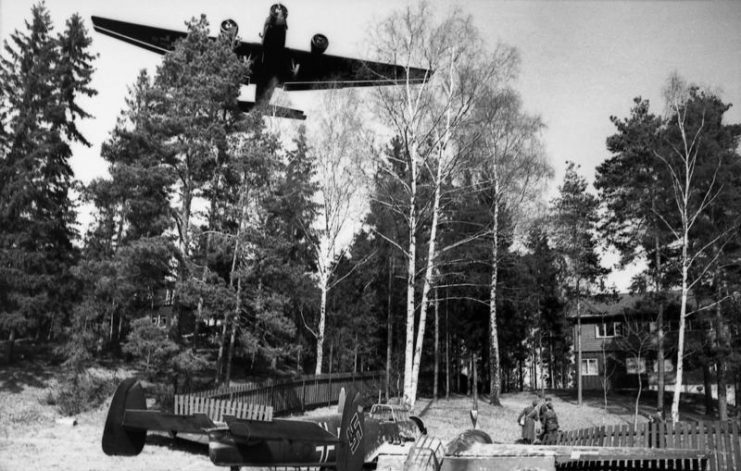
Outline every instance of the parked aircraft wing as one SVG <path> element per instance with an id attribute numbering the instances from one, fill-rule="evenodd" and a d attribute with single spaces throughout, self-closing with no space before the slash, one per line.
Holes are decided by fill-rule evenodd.
<path id="1" fill-rule="evenodd" d="M 270 422 L 265 422 L 239 419 L 232 416 L 225 416 L 225 421 L 232 435 L 244 440 L 255 441 L 263 440 L 268 441 L 282 440 L 311 442 L 318 445 L 329 444 L 337 444 L 339 440 L 337 436 L 321 427 L 318 423 L 300 420 L 276 419 Z"/>
<path id="2" fill-rule="evenodd" d="M 341 88 L 346 87 L 361 87 L 385 85 L 398 85 L 407 83 L 414 84 L 421 84 L 428 80 L 432 74 L 431 70 L 419 68 L 407 68 L 397 65 L 324 54 L 319 54 L 287 48 L 285 49 L 295 72 L 294 76 L 285 80 L 283 86 L 286 91 Z"/>

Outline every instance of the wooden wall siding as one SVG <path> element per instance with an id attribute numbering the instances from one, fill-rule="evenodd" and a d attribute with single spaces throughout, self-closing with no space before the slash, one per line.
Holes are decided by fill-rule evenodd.
<path id="1" fill-rule="evenodd" d="M 275 414 L 283 414 L 315 407 L 330 406 L 338 402 L 340 391 L 344 388 L 349 392 L 352 388 L 366 395 L 375 395 L 377 391 L 383 388 L 384 373 L 380 371 L 373 372 L 314 375 L 306 375 L 297 379 L 276 381 L 265 384 L 255 384 L 224 387 L 189 394 L 185 396 L 270 406 Z"/>
<path id="2" fill-rule="evenodd" d="M 597 338 L 596 334 L 597 330 L 596 324 L 592 323 L 586 323 L 582 322 L 581 331 L 582 352 L 602 352 L 602 346 L 604 342 L 606 352 L 622 350 L 619 347 L 618 342 L 614 341 L 620 337 L 604 338 Z M 579 327 L 575 324 L 574 329 Z"/>
<path id="3" fill-rule="evenodd" d="M 549 445 L 660 448 L 691 450 L 699 450 L 706 453 L 709 457 L 707 468 L 711 471 L 731 471 L 741 469 L 741 436 L 739 432 L 739 422 L 735 421 L 704 421 L 702 422 L 685 422 L 658 424 L 641 423 L 636 427 L 629 425 L 596 427 L 571 431 L 562 431 L 558 436 L 544 443 Z"/>

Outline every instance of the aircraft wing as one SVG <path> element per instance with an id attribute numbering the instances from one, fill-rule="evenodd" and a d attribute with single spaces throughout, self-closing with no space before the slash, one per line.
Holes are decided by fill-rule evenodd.
<path id="1" fill-rule="evenodd" d="M 96 16 L 92 16 L 93 27 L 95 31 L 159 54 L 164 54 L 173 50 L 176 40 L 187 37 L 187 32 L 179 31 L 110 19 Z M 237 52 L 241 55 L 256 57 L 262 54 L 262 44 L 240 41 Z"/>
<path id="2" fill-rule="evenodd" d="M 254 441 L 259 440 L 271 441 L 282 440 L 311 442 L 319 445 L 339 443 L 339 438 L 330 432 L 321 427 L 318 423 L 298 420 L 275 419 L 270 422 L 266 422 L 238 419 L 232 416 L 225 416 L 224 419 L 232 435 L 245 439 Z"/>
<path id="3" fill-rule="evenodd" d="M 358 87 L 406 84 L 407 78 L 411 84 L 420 84 L 429 79 L 432 74 L 431 70 L 420 68 L 409 68 L 407 73 L 407 69 L 403 66 L 378 62 L 362 60 L 325 54 L 315 54 L 310 52 L 286 48 L 287 53 L 292 67 L 295 71 L 294 76 L 285 80 L 283 87 L 287 91 L 340 88 L 347 87 Z"/>

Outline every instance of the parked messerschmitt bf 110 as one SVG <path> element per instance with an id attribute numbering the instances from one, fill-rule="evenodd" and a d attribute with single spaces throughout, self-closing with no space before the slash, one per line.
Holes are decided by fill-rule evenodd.
<path id="1" fill-rule="evenodd" d="M 365 463 L 373 463 L 385 447 L 412 442 L 426 432 L 420 418 L 396 415 L 403 410 L 387 406 L 373 408 L 369 414 L 365 414 L 360 403 L 360 394 L 340 395 L 338 414 L 296 419 L 246 420 L 230 416 L 224 416 L 224 422 L 214 422 L 206 414 L 178 415 L 147 409 L 143 388 L 134 378 L 121 383 L 115 392 L 106 420 L 102 442 L 103 451 L 108 455 L 135 456 L 142 451 L 148 430 L 177 434 L 197 434 L 208 438 L 209 459 L 218 466 L 242 467 L 333 467 L 343 471 L 359 471 Z"/>
<path id="2" fill-rule="evenodd" d="M 255 102 L 240 101 L 240 109 L 248 111 L 257 105 L 268 104 L 275 88 L 280 87 L 287 91 L 407 84 L 420 84 L 428 79 L 432 71 L 421 68 L 409 68 L 397 65 L 324 54 L 330 42 L 324 34 L 315 34 L 310 40 L 310 51 L 292 49 L 285 46 L 288 10 L 283 4 L 276 4 L 271 7 L 263 29 L 261 43 L 237 41 L 234 49 L 237 55 L 251 60 L 251 73 L 245 84 L 256 84 Z M 186 36 L 185 32 L 166 29 L 93 16 L 92 20 L 95 31 L 160 54 L 164 54 L 174 49 L 176 41 Z M 270 106 L 275 116 L 297 119 L 306 119 L 305 114 L 300 110 L 277 106 Z M 236 35 L 238 27 L 234 20 L 228 19 L 221 22 L 221 31 Z"/>

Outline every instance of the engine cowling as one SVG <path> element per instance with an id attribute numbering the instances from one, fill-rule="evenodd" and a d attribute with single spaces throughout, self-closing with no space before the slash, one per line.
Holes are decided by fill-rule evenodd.
<path id="1" fill-rule="evenodd" d="M 328 39 L 325 35 L 321 34 L 315 34 L 311 40 L 310 47 L 311 53 L 316 54 L 321 54 L 325 52 L 328 47 L 329 43 Z"/>
<path id="2" fill-rule="evenodd" d="M 238 32 L 238 24 L 232 19 L 227 19 L 222 21 L 220 27 L 221 33 L 226 34 L 231 34 L 236 36 Z"/>

